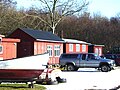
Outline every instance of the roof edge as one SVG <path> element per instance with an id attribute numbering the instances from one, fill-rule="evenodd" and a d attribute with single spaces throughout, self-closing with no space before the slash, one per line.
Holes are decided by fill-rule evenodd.
<path id="1" fill-rule="evenodd" d="M 37 39 L 35 40 L 40 41 L 52 42 L 57 42 L 64 43 L 64 41 L 59 41 L 49 40 Z"/>
<path id="2" fill-rule="evenodd" d="M 92 44 L 87 42 L 74 39 L 68 39 L 62 38 L 62 41 L 63 39 L 65 43 L 73 43 L 84 44 L 88 44 L 86 45 Z"/>

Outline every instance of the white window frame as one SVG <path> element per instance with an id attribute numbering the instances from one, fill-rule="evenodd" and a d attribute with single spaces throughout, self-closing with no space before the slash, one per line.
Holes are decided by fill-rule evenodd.
<path id="1" fill-rule="evenodd" d="M 3 47 L 4 46 L 0 45 L 1 49 L 0 54 L 3 54 Z"/>
<path id="2" fill-rule="evenodd" d="M 80 44 L 76 44 L 76 52 L 80 52 Z"/>
<path id="3" fill-rule="evenodd" d="M 102 54 L 102 50 L 103 49 L 99 48 L 99 56 L 103 55 Z"/>
<path id="4" fill-rule="evenodd" d="M 99 49 L 97 48 L 95 48 L 95 54 L 99 55 Z"/>
<path id="5" fill-rule="evenodd" d="M 82 52 L 86 52 L 86 45 L 84 43 L 82 46 Z"/>
<path id="6" fill-rule="evenodd" d="M 73 52 L 73 44 L 69 44 L 69 51 L 72 52 Z"/>
<path id="7" fill-rule="evenodd" d="M 61 51 L 60 46 L 61 45 L 55 45 L 54 48 L 54 55 L 55 57 L 59 57 L 60 55 L 60 49 Z"/>
<path id="8" fill-rule="evenodd" d="M 53 55 L 53 49 L 52 45 L 47 45 L 47 52 L 49 53 L 49 57 L 52 57 Z"/>

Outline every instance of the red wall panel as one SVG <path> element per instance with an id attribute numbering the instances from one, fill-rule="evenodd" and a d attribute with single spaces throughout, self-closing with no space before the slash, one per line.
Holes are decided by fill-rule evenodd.
<path id="1" fill-rule="evenodd" d="M 66 53 L 69 53 L 73 52 L 74 53 L 79 51 L 76 51 L 76 44 L 74 42 L 73 47 L 73 51 L 70 51 L 69 48 L 69 44 L 73 44 L 71 43 L 66 43 Z M 83 51 L 82 45 L 84 44 L 78 44 L 80 45 L 80 49 L 79 52 L 83 52 Z M 86 50 L 84 52 L 87 53 L 88 53 L 88 45 L 86 45 Z M 63 48 L 64 50 L 64 47 Z"/>
<path id="2" fill-rule="evenodd" d="M 49 64 L 58 64 L 59 62 L 59 57 L 56 57 L 54 54 L 54 46 L 56 45 L 60 45 L 60 52 L 62 55 L 63 51 L 63 43 L 57 43 L 53 42 L 55 43 L 49 42 L 44 42 L 38 41 L 40 42 L 35 41 L 37 42 L 34 42 L 34 55 L 43 53 L 47 52 L 47 45 L 53 46 L 52 47 L 52 56 L 50 56 Z"/>
<path id="3" fill-rule="evenodd" d="M 6 38 L 2 39 L 2 43 L 0 44 L 3 48 L 3 53 L 0 54 L 0 58 L 3 58 L 4 60 L 7 59 L 12 59 L 17 57 L 17 42 L 21 42 L 20 41 L 19 39 L 15 39 Z"/>

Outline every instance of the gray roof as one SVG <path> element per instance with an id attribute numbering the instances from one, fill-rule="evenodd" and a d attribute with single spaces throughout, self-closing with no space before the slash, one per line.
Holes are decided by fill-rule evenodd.
<path id="1" fill-rule="evenodd" d="M 27 28 L 18 28 L 29 35 L 35 39 L 39 41 L 44 41 L 57 42 L 64 42 L 61 38 L 54 34 L 50 32 L 38 30 L 35 30 Z"/>
<path id="2" fill-rule="evenodd" d="M 87 42 L 74 39 L 64 39 L 63 37 L 62 41 L 63 40 L 67 43 L 73 43 L 78 44 L 76 43 L 81 44 L 85 44 L 89 45 L 91 43 L 87 43 Z"/>

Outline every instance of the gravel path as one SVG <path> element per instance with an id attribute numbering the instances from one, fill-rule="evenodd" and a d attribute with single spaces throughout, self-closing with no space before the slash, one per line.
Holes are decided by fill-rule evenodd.
<path id="1" fill-rule="evenodd" d="M 94 69 L 82 68 L 75 72 L 62 72 L 62 77 L 66 78 L 67 79 L 67 83 L 61 83 L 57 85 L 42 85 L 44 86 L 48 89 L 46 90 L 83 90 L 87 89 L 85 90 L 92 89 L 107 90 L 111 89 L 118 88 L 118 85 L 120 88 L 119 84 L 120 86 L 120 68 L 116 68 L 116 69 L 109 72 L 101 72 Z"/>

